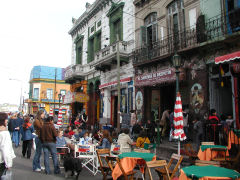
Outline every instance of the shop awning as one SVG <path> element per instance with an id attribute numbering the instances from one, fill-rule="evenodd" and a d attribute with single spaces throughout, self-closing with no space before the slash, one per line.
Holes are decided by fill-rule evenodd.
<path id="1" fill-rule="evenodd" d="M 240 58 L 240 51 L 238 51 L 236 52 L 222 56 L 218 57 L 215 58 L 215 64 L 223 63 L 226 62 L 234 60 Z"/>

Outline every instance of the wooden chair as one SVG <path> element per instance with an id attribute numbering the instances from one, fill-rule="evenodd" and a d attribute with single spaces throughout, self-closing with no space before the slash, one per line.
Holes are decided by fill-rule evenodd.
<path id="1" fill-rule="evenodd" d="M 99 149 L 97 150 L 96 151 L 97 155 L 100 166 L 99 169 L 101 172 L 103 176 L 103 180 L 107 180 L 107 177 L 110 171 L 112 170 L 109 166 L 103 165 L 102 158 L 101 160 L 102 155 L 105 155 L 110 156 L 110 150 L 108 149 Z M 104 158 L 105 160 L 105 157 Z"/>
<path id="2" fill-rule="evenodd" d="M 117 157 L 116 156 L 116 160 L 119 167 L 123 175 L 124 179 L 125 180 L 133 180 L 134 176 L 134 174 L 137 172 L 133 171 L 126 173 L 123 168 L 119 158 Z"/>
<path id="3" fill-rule="evenodd" d="M 210 161 L 200 160 L 196 160 L 195 163 L 195 165 L 200 166 L 206 166 L 210 165 L 220 167 L 220 162 L 216 161 Z"/>
<path id="4" fill-rule="evenodd" d="M 215 143 L 213 142 L 201 142 L 201 145 L 215 145 Z"/>
<path id="5" fill-rule="evenodd" d="M 148 144 L 149 143 L 144 143 L 144 149 L 147 150 L 152 151 L 155 155 L 156 153 L 156 143 L 152 143 Z"/>
<path id="6" fill-rule="evenodd" d="M 183 158 L 183 156 L 175 154 L 176 153 L 173 153 L 170 160 L 167 165 L 167 168 L 171 179 L 173 179 L 173 178 L 179 167 L 181 162 L 182 162 Z M 163 168 L 157 168 L 155 169 L 159 176 L 162 177 L 160 176 L 166 177 L 167 175 L 167 173 L 165 169 Z M 176 161 L 177 162 L 173 170 L 170 169 L 171 165 L 172 165 L 173 161 Z"/>
<path id="7" fill-rule="evenodd" d="M 153 179 L 150 168 L 157 167 L 163 167 L 166 173 L 166 179 L 169 180 L 171 179 L 169 175 L 168 169 L 167 166 L 166 160 L 155 160 L 157 161 L 152 161 L 146 162 L 147 171 L 150 177 L 150 180 L 154 180 Z"/>
<path id="8" fill-rule="evenodd" d="M 116 164 L 117 160 L 116 161 L 116 156 L 106 156 L 105 158 L 108 165 L 111 170 L 112 172 Z"/>
<path id="9" fill-rule="evenodd" d="M 194 159 L 195 161 L 198 157 L 197 154 L 198 153 L 194 151 L 192 145 L 190 144 L 184 144 L 184 149 L 186 154 L 189 158 L 189 160 L 193 165 Z"/>
<path id="10" fill-rule="evenodd" d="M 226 157 L 226 164 L 224 164 L 222 165 L 228 167 L 226 168 L 234 169 L 238 171 L 240 171 L 240 165 L 239 167 L 240 161 L 240 152 L 239 150 L 236 156 L 232 158 L 228 157 Z"/>

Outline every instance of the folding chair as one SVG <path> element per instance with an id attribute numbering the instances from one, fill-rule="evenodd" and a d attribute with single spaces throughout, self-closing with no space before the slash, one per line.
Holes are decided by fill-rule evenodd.
<path id="1" fill-rule="evenodd" d="M 193 165 L 194 161 L 195 160 L 198 158 L 197 154 L 198 153 L 194 151 L 192 145 L 190 144 L 184 144 L 184 149 L 186 154 L 189 158 L 189 160 Z"/>
<path id="2" fill-rule="evenodd" d="M 134 174 L 137 172 L 133 171 L 126 173 L 123 168 L 119 158 L 117 157 L 116 156 L 116 160 L 119 167 L 123 175 L 124 179 L 125 180 L 133 180 L 134 176 Z"/>
<path id="3" fill-rule="evenodd" d="M 112 171 L 113 171 L 116 164 L 117 163 L 116 156 L 106 156 L 105 158 L 109 167 L 111 170 Z"/>
<path id="4" fill-rule="evenodd" d="M 183 157 L 184 156 L 178 155 L 173 153 L 170 160 L 167 165 L 167 168 L 171 179 L 173 179 L 173 178 L 175 174 L 179 168 L 181 161 L 182 163 Z M 163 168 L 157 168 L 155 169 L 159 176 L 163 176 L 163 177 L 165 176 L 166 178 L 167 173 L 165 169 Z M 171 165 L 172 165 L 173 161 L 176 161 L 177 162 L 173 170 L 170 169 Z"/>
<path id="5" fill-rule="evenodd" d="M 61 166 L 62 162 L 61 164 L 62 157 L 68 154 L 70 154 L 70 148 L 68 147 L 63 146 L 65 147 L 56 147 L 57 151 L 57 155 L 59 160 L 60 168 L 63 168 L 63 166 Z"/>
<path id="6" fill-rule="evenodd" d="M 97 174 L 98 170 L 98 163 L 96 151 L 96 146 L 94 145 L 76 145 L 75 148 L 75 156 L 77 151 L 80 154 L 75 157 L 82 159 L 82 166 L 89 170 L 94 176 Z"/>
<path id="7" fill-rule="evenodd" d="M 150 168 L 156 167 L 160 167 L 164 166 L 163 167 L 166 172 L 166 179 L 169 180 L 171 179 L 169 175 L 168 169 L 167 166 L 166 160 L 155 160 L 157 161 L 152 161 L 146 162 L 147 171 L 150 177 L 150 180 L 154 180 L 153 179 Z"/>
<path id="8" fill-rule="evenodd" d="M 149 143 L 151 144 L 145 143 L 144 144 L 144 148 L 145 150 L 149 150 L 152 151 L 155 155 L 156 153 L 156 144 L 154 143 Z"/>
<path id="9" fill-rule="evenodd" d="M 97 150 L 96 151 L 97 155 L 99 164 L 100 164 L 99 170 L 101 171 L 103 176 L 103 180 L 106 180 L 108 175 L 111 170 L 111 168 L 107 165 L 107 166 L 103 164 L 102 159 L 103 156 L 105 160 L 108 165 L 108 162 L 107 162 L 105 157 L 102 155 L 110 156 L 110 150 L 108 149 L 99 149 Z"/>

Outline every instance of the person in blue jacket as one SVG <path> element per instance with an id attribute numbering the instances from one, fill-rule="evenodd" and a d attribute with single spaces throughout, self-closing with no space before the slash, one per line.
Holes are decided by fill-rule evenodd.
<path id="1" fill-rule="evenodd" d="M 30 122 L 30 116 L 29 118 L 28 116 L 24 118 L 24 122 L 22 126 L 20 128 L 20 132 L 22 136 L 23 143 L 22 148 L 22 156 L 25 157 L 26 152 L 27 154 L 27 158 L 30 159 L 31 155 L 31 151 L 33 143 L 33 139 L 34 137 L 32 133 L 34 132 L 34 128 L 32 124 Z"/>
<path id="2" fill-rule="evenodd" d="M 111 147 L 112 139 L 108 130 L 103 130 L 103 137 L 100 141 L 100 145 L 96 147 L 99 149 L 111 149 Z"/>
<path id="3" fill-rule="evenodd" d="M 12 137 L 14 144 L 15 142 L 15 144 L 16 149 L 20 144 L 20 127 L 21 127 L 23 123 L 23 119 L 21 118 L 20 114 L 18 114 L 17 118 L 13 120 L 12 124 L 13 130 L 13 137 Z"/>

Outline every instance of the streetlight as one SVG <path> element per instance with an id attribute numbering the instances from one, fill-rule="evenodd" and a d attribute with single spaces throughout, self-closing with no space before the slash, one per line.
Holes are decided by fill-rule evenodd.
<path id="1" fill-rule="evenodd" d="M 59 112 L 60 110 L 60 101 L 62 97 L 62 94 L 60 93 L 58 94 L 59 102 Z"/>
<path id="2" fill-rule="evenodd" d="M 175 52 L 174 56 L 172 58 L 173 65 L 175 69 L 176 77 L 176 93 L 180 92 L 179 91 L 179 75 L 180 73 L 179 68 L 181 64 L 181 57 Z"/>

